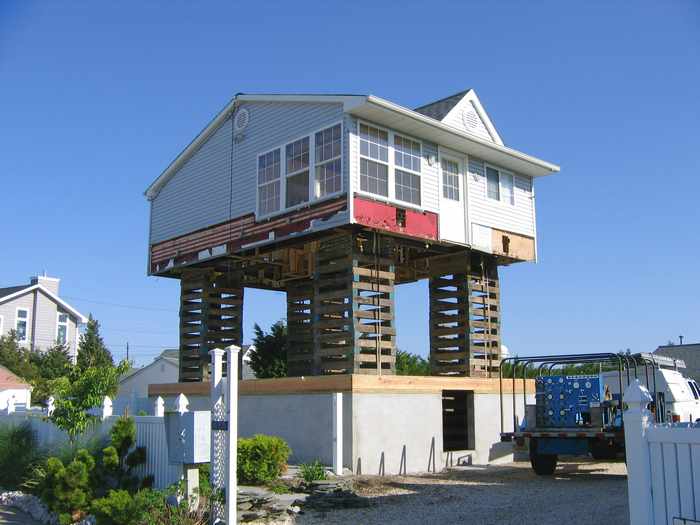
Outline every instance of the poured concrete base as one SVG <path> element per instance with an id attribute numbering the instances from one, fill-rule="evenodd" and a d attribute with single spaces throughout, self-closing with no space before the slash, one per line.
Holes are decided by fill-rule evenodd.
<path id="1" fill-rule="evenodd" d="M 343 392 L 343 466 L 357 474 L 406 474 L 439 471 L 452 465 L 501 463 L 513 461 L 512 444 L 500 442 L 500 404 L 498 379 L 388 376 L 348 376 L 339 376 L 239 381 L 239 436 L 245 437 L 257 434 L 276 435 L 286 440 L 292 450 L 291 463 L 300 463 L 318 460 L 327 465 L 332 464 L 333 428 L 333 392 Z M 443 445 L 443 392 L 447 390 L 465 390 L 473 393 L 473 424 L 471 441 L 474 445 L 471 450 L 445 452 Z M 150 396 L 163 396 L 166 400 L 166 407 L 173 404 L 177 393 L 182 392 L 189 397 L 191 410 L 205 410 L 209 408 L 208 383 L 183 383 L 164 385 L 150 385 Z M 512 430 L 512 397 L 509 383 L 504 383 L 504 418 L 507 430 Z M 530 381 L 525 386 L 528 403 L 534 403 L 534 385 Z M 516 418 L 522 419 L 522 394 L 517 393 Z"/>

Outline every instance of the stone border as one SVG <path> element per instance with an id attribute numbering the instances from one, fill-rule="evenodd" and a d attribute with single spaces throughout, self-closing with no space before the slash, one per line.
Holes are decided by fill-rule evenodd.
<path id="1" fill-rule="evenodd" d="M 37 521 L 45 525 L 59 525 L 58 517 L 52 513 L 40 498 L 30 494 L 26 494 L 20 491 L 8 491 L 0 493 L 0 505 L 3 505 L 19 509 Z M 74 525 L 95 525 L 96 522 L 94 516 L 89 516 Z"/>

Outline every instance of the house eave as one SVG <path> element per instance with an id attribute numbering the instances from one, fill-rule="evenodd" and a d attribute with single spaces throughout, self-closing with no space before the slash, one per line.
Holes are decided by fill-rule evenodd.
<path id="1" fill-rule="evenodd" d="M 77 319 L 80 324 L 84 324 L 88 322 L 88 318 L 62 299 L 54 294 L 44 287 L 39 284 L 31 285 L 16 292 L 0 298 L 0 304 L 4 303 L 15 298 L 35 290 L 39 289 L 51 299 L 73 315 Z"/>
<path id="2" fill-rule="evenodd" d="M 467 154 L 475 156 L 519 173 L 533 177 L 542 177 L 561 171 L 559 166 L 511 148 L 497 144 L 434 119 L 417 112 L 371 94 L 364 104 L 356 105 L 348 111 L 353 115 L 419 137 Z"/>

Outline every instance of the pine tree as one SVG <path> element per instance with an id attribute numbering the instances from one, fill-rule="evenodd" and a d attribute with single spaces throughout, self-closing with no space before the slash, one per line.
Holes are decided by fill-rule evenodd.
<path id="1" fill-rule="evenodd" d="M 257 378 L 263 378 L 286 377 L 287 373 L 287 329 L 283 321 L 279 321 L 271 326 L 270 333 L 265 333 L 256 322 L 254 328 L 255 335 L 253 343 L 256 350 L 251 352 L 250 359 L 250 365 Z"/>
<path id="2" fill-rule="evenodd" d="M 114 363 L 113 358 L 110 352 L 106 347 L 102 338 L 99 333 L 99 322 L 90 315 L 85 332 L 80 337 L 77 360 L 77 366 L 82 370 L 91 367 L 101 367 L 106 366 L 113 367 Z"/>

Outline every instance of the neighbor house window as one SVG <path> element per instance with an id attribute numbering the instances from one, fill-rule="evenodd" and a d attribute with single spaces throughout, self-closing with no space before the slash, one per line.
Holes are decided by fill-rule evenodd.
<path id="1" fill-rule="evenodd" d="M 487 193 L 488 198 L 504 202 L 511 205 L 514 205 L 514 178 L 512 174 L 488 166 L 486 167 Z"/>
<path id="2" fill-rule="evenodd" d="M 321 197 L 341 191 L 341 126 L 339 124 L 330 128 L 320 131 L 315 134 L 315 177 L 316 189 L 315 193 L 317 197 Z"/>
<path id="3" fill-rule="evenodd" d="M 57 318 L 57 330 L 56 343 L 59 345 L 65 345 L 67 341 L 68 321 L 68 315 L 64 313 L 58 313 Z"/>
<path id="4" fill-rule="evenodd" d="M 286 207 L 290 207 L 309 201 L 309 136 L 287 145 L 286 150 Z"/>
<path id="5" fill-rule="evenodd" d="M 21 342 L 27 342 L 28 318 L 28 309 L 17 309 L 16 314 L 16 323 L 15 327 L 17 339 Z"/>
<path id="6" fill-rule="evenodd" d="M 280 210 L 280 193 L 281 189 L 280 182 L 280 150 L 276 149 L 258 157 L 258 207 L 260 215 L 266 215 Z"/>
<path id="7" fill-rule="evenodd" d="M 383 196 L 388 197 L 388 132 L 365 124 L 360 124 L 360 186 L 361 190 Z"/>
<path id="8" fill-rule="evenodd" d="M 421 153 L 421 148 L 420 143 L 397 135 L 394 138 L 395 176 L 395 195 L 396 199 L 418 205 L 421 203 L 420 189 Z"/>
<path id="9" fill-rule="evenodd" d="M 446 159 L 442 159 L 441 165 L 442 169 L 443 197 L 447 199 L 459 201 L 460 200 L 459 183 L 459 164 L 454 161 Z"/>

